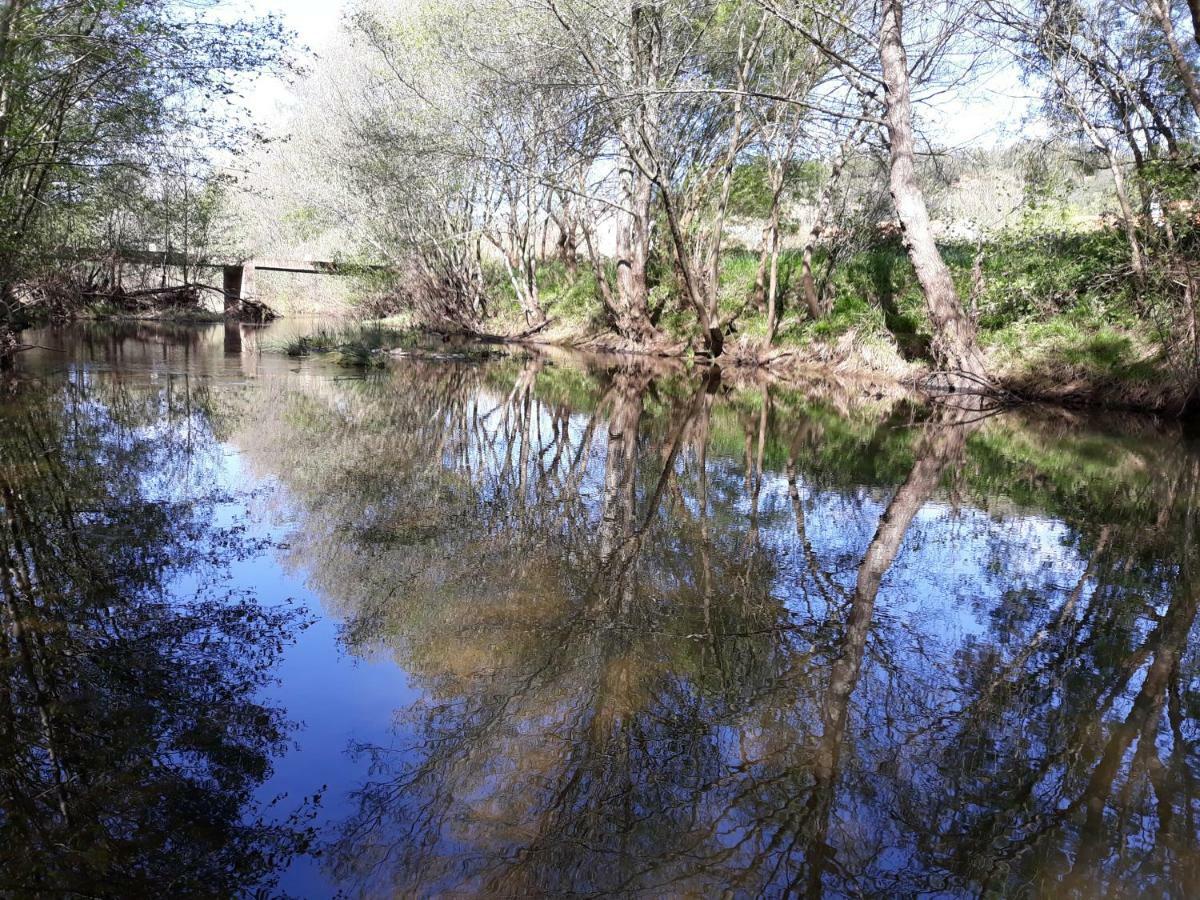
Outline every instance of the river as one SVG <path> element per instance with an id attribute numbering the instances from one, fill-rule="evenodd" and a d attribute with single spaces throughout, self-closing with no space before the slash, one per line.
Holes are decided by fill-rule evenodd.
<path id="1" fill-rule="evenodd" d="M 366 374 L 269 352 L 271 343 L 312 325 L 284 321 L 268 327 L 82 324 L 27 333 L 15 374 L 0 385 L 0 894 L 62 896 L 383 896 L 612 894 L 630 896 L 1195 896 L 1200 883 L 1200 671 L 1195 634 L 1200 599 L 1200 443 L 1178 423 L 1031 408 L 984 416 L 842 384 L 788 386 L 708 378 L 642 363 L 520 353 L 464 354 L 449 346 Z"/>

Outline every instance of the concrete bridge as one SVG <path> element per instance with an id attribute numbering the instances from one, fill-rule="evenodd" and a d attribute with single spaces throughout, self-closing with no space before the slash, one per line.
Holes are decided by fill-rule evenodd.
<path id="1" fill-rule="evenodd" d="M 343 276 L 369 271 L 386 271 L 390 267 L 377 264 L 353 264 L 324 260 L 312 260 L 271 257 L 255 257 L 247 259 L 199 259 L 178 251 L 160 251 L 137 248 L 122 248 L 106 252 L 79 250 L 62 250 L 55 254 L 55 258 L 67 260 L 102 260 L 109 259 L 125 263 L 182 268 L 220 269 L 222 273 L 221 289 L 224 295 L 226 314 L 236 314 L 243 299 L 253 299 L 256 271 Z"/>
<path id="2" fill-rule="evenodd" d="M 377 265 L 354 265 L 340 264 L 334 261 L 306 260 L 264 257 L 235 262 L 192 264 L 197 267 L 222 268 L 222 289 L 225 299 L 225 310 L 228 315 L 238 312 L 242 299 L 253 299 L 254 294 L 255 274 L 260 271 L 326 275 L 351 275 L 365 271 L 382 271 L 388 267 Z"/>

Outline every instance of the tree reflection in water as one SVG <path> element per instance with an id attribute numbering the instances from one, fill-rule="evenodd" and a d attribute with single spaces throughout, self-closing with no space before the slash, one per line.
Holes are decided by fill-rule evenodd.
<path id="1" fill-rule="evenodd" d="M 1196 883 L 1195 673 L 1197 453 L 1173 433 L 1105 434 L 1034 414 L 972 421 L 884 400 L 859 410 L 764 386 L 741 390 L 656 375 L 643 365 L 602 370 L 594 381 L 536 359 L 486 367 L 410 362 L 389 377 L 334 385 L 310 381 L 265 394 L 237 439 L 259 464 L 281 474 L 303 516 L 292 553 L 344 622 L 344 639 L 356 655 L 392 655 L 414 676 L 425 700 L 398 712 L 395 744 L 354 746 L 373 768 L 356 793 L 357 810 L 328 849 L 327 868 L 350 889 L 367 894 L 491 893 L 879 894 L 954 893 L 1189 893 Z"/>
<path id="2" fill-rule="evenodd" d="M 251 596 L 230 593 L 221 583 L 227 562 L 257 549 L 238 528 L 214 526 L 216 445 L 206 427 L 207 395 L 181 378 L 148 387 L 81 371 L 54 387 L 27 381 L 9 403 L 0 403 L 0 894 L 27 896 L 229 896 L 269 886 L 277 869 L 310 840 L 300 820 L 269 824 L 257 817 L 252 797 L 286 743 L 291 726 L 281 712 L 258 697 L 283 646 L 301 623 L 295 611 L 263 608 Z M 185 597 L 171 589 L 172 579 L 186 572 L 197 576 Z"/>

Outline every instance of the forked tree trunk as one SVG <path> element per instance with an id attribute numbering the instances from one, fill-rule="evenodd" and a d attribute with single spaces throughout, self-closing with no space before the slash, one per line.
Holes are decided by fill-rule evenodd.
<path id="1" fill-rule="evenodd" d="M 712 357 L 720 356 L 723 348 L 723 333 L 718 319 L 713 317 L 713 311 L 704 297 L 687 250 L 687 243 L 673 203 L 665 185 L 660 185 L 663 208 L 675 251 L 676 262 L 683 281 L 684 290 L 699 318 L 706 348 Z"/>
<path id="2" fill-rule="evenodd" d="M 916 178 L 914 155 L 914 141 L 908 65 L 902 37 L 902 0 L 883 0 L 880 40 L 881 63 L 886 92 L 886 118 L 890 142 L 890 192 L 902 229 L 904 242 L 923 292 L 934 331 L 933 349 L 940 366 L 986 380 L 986 370 L 982 354 L 977 344 L 974 326 L 964 311 L 949 271 L 936 245 L 925 200 Z"/>
<path id="3" fill-rule="evenodd" d="M 557 254 L 567 273 L 570 280 L 574 281 L 578 275 L 578 248 L 573 226 L 570 230 L 561 230 L 556 243 Z"/>
<path id="4" fill-rule="evenodd" d="M 653 337 L 655 330 L 649 318 L 649 290 L 647 272 L 649 262 L 653 188 L 651 181 L 640 173 L 632 161 L 622 176 L 626 186 L 625 195 L 629 211 L 620 214 L 616 237 L 616 280 L 617 330 L 625 337 L 637 343 L 646 342 Z"/>
<path id="5" fill-rule="evenodd" d="M 883 580 L 899 553 L 908 529 L 916 515 L 935 493 L 945 472 L 961 463 L 968 435 L 976 426 L 965 421 L 963 411 L 948 410 L 927 425 L 927 432 L 918 446 L 916 460 L 906 480 L 897 490 L 880 519 L 877 529 L 859 566 L 842 638 L 840 655 L 829 670 L 827 692 L 824 704 L 822 736 L 815 755 L 813 804 L 816 814 L 814 861 L 810 869 L 807 896 L 820 896 L 821 877 L 829 861 L 826 836 L 840 772 L 841 754 L 848 728 L 852 697 L 858 685 L 877 598 Z M 794 509 L 801 510 L 800 503 L 794 503 Z"/>

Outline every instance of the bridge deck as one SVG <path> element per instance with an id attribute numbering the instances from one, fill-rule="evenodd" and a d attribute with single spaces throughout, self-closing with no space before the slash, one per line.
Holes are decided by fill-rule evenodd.
<path id="1" fill-rule="evenodd" d="M 63 249 L 50 257 L 61 260 L 104 260 L 116 257 L 119 261 L 155 266 L 162 266 L 218 269 L 222 270 L 222 286 L 227 314 L 234 314 L 239 310 L 244 299 L 252 299 L 254 292 L 255 276 L 257 271 L 328 275 L 351 275 L 365 271 L 386 271 L 390 268 L 386 265 L 341 263 L 334 261 L 293 259 L 273 257 L 254 257 L 246 259 L 197 259 L 176 251 L 157 251 L 124 248 L 118 251 L 101 252 L 78 249 Z"/>
<path id="2" fill-rule="evenodd" d="M 198 259 L 176 251 L 165 252 L 140 249 L 123 249 L 116 254 L 119 261 L 138 264 L 215 269 L 237 268 L 302 274 L 349 275 L 364 271 L 385 271 L 390 267 L 380 264 L 358 264 L 328 260 L 317 260 L 268 257 Z M 63 250 L 53 256 L 66 260 L 100 260 L 109 258 L 112 253 L 92 252 L 84 250 Z"/>

